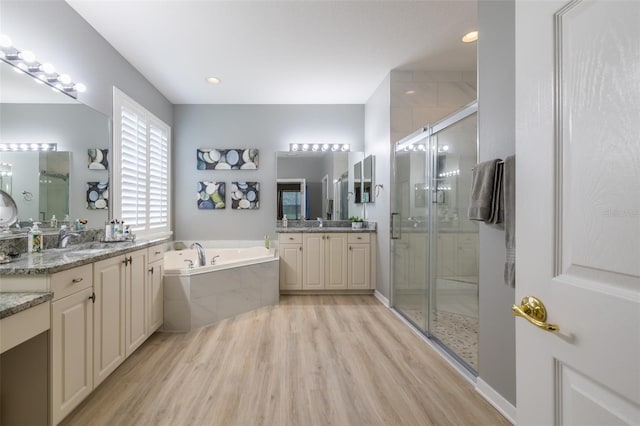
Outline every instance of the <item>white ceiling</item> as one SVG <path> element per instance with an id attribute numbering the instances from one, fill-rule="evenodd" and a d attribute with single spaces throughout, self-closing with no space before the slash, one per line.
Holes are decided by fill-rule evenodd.
<path id="1" fill-rule="evenodd" d="M 391 69 L 415 70 L 476 70 L 476 45 L 461 43 L 460 36 L 477 27 L 477 2 L 456 0 L 438 1 L 232 1 L 178 1 L 66 0 L 70 5 L 137 69 L 174 104 L 364 104 Z M 216 76 L 223 82 L 212 86 L 204 80 L 209 76 Z"/>

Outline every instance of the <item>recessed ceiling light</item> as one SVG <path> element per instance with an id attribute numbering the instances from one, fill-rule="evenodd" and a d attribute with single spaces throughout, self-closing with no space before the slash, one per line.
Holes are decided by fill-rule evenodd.
<path id="1" fill-rule="evenodd" d="M 206 79 L 208 83 L 214 84 L 218 84 L 222 81 L 218 78 L 214 77 L 209 77 Z"/>
<path id="2" fill-rule="evenodd" d="M 462 37 L 462 42 L 467 43 L 469 43 L 474 42 L 478 40 L 478 33 L 477 29 L 466 34 Z"/>
<path id="3" fill-rule="evenodd" d="M 416 91 L 414 90 L 407 90 L 406 92 L 405 90 L 405 95 L 412 95 L 416 93 Z"/>

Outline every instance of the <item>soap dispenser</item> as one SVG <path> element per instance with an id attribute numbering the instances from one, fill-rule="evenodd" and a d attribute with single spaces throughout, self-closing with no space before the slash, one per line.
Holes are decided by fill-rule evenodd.
<path id="1" fill-rule="evenodd" d="M 283 215 L 282 222 L 282 226 L 283 228 L 287 228 L 288 226 L 288 220 L 286 215 L 287 214 Z"/>
<path id="2" fill-rule="evenodd" d="M 50 221 L 50 226 L 53 228 L 57 228 L 58 224 L 58 221 L 55 214 L 53 214 Z"/>
<path id="3" fill-rule="evenodd" d="M 41 252 L 43 248 L 43 242 L 42 233 L 38 226 L 41 222 L 33 222 L 33 225 L 31 229 L 28 233 L 28 252 L 31 253 L 36 252 Z"/>

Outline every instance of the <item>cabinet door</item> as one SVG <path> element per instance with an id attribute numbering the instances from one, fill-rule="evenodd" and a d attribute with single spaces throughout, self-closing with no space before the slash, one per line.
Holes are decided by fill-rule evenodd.
<path id="1" fill-rule="evenodd" d="M 325 289 L 346 289 L 348 284 L 348 274 L 347 233 L 340 234 L 337 233 L 333 234 L 326 234 L 324 239 L 325 251 Z"/>
<path id="2" fill-rule="evenodd" d="M 147 336 L 149 336 L 159 328 L 160 328 L 163 323 L 163 261 L 161 260 L 150 263 L 148 268 L 147 285 L 147 302 L 148 310 L 147 321 L 148 327 L 147 332 Z"/>
<path id="3" fill-rule="evenodd" d="M 370 257 L 370 244 L 351 244 L 349 247 L 349 260 L 348 264 L 349 270 L 348 276 L 349 274 L 348 289 L 368 289 L 371 287 L 370 278 L 370 270 L 371 266 Z"/>
<path id="4" fill-rule="evenodd" d="M 280 244 L 279 251 L 280 260 L 279 267 L 279 274 L 280 290 L 302 290 L 302 244 L 292 244 L 286 243 L 284 244 Z"/>
<path id="5" fill-rule="evenodd" d="M 125 289 L 125 342 L 126 348 L 125 353 L 127 357 L 145 341 L 147 336 L 146 319 L 147 255 L 147 250 L 140 250 L 126 255 L 129 260 L 126 270 Z"/>
<path id="6" fill-rule="evenodd" d="M 324 289 L 325 273 L 325 261 L 324 240 L 325 234 L 318 233 L 303 234 L 303 289 Z"/>
<path id="7" fill-rule="evenodd" d="M 87 288 L 78 292 L 52 303 L 51 308 L 52 321 L 51 326 L 51 415 L 53 424 L 57 424 L 79 404 L 93 390 L 93 321 L 94 305 L 90 298 L 93 292 L 93 288 Z"/>
<path id="8" fill-rule="evenodd" d="M 119 256 L 94 263 L 94 290 L 96 298 L 94 308 L 94 387 L 99 384 L 125 360 L 125 272 L 124 257 Z"/>

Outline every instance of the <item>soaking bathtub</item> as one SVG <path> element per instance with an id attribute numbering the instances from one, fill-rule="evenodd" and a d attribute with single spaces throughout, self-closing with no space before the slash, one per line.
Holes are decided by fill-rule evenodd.
<path id="1" fill-rule="evenodd" d="M 235 248 L 212 247 L 215 242 L 202 242 L 205 252 L 206 262 L 204 266 L 198 266 L 198 257 L 195 249 L 175 250 L 166 252 L 164 258 L 164 323 L 163 327 L 164 331 L 186 332 L 265 306 L 276 304 L 279 299 L 279 261 L 276 250 L 258 246 Z M 189 268 L 190 261 L 194 264 Z"/>

